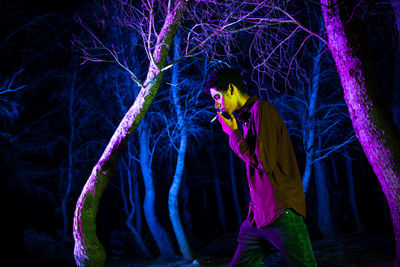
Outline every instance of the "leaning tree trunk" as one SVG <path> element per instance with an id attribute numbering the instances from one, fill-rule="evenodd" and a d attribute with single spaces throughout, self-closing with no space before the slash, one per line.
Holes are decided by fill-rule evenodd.
<path id="1" fill-rule="evenodd" d="M 171 44 L 182 19 L 185 5 L 187 1 L 181 0 L 176 3 L 175 8 L 168 13 L 163 26 L 157 38 L 156 44 L 150 64 L 145 83 L 135 101 L 122 120 L 113 135 L 101 157 L 94 167 L 78 199 L 74 215 L 73 228 L 73 234 L 75 242 L 74 253 L 75 260 L 78 266 L 103 266 L 105 262 L 105 249 L 99 241 L 96 232 L 96 216 L 100 199 L 114 172 L 122 152 L 133 131 L 137 128 L 150 105 L 157 92 L 163 77 L 164 72 L 159 71 L 166 65 L 169 48 Z"/>
<path id="2" fill-rule="evenodd" d="M 400 260 L 400 138 L 392 120 L 387 116 L 388 112 L 383 104 L 381 106 L 375 97 L 379 87 L 375 85 L 366 65 L 366 61 L 362 59 L 360 48 L 362 42 L 354 42 L 354 37 L 357 37 L 357 32 L 352 31 L 343 10 L 343 3 L 338 0 L 321 0 L 323 15 L 324 16 L 329 47 L 335 61 L 344 91 L 344 96 L 350 115 L 355 132 L 362 147 L 381 185 L 389 205 L 394 230 L 394 234 L 396 242 L 396 265 Z"/>

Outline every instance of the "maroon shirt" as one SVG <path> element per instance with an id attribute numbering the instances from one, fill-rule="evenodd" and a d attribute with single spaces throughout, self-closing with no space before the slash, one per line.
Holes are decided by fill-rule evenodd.
<path id="1" fill-rule="evenodd" d="M 244 134 L 236 129 L 229 137 L 229 143 L 232 149 L 246 164 L 247 177 L 250 190 L 251 199 L 248 218 L 253 225 L 254 221 L 257 228 L 266 226 L 278 218 L 281 212 L 286 208 L 291 208 L 304 217 L 306 214 L 304 193 L 301 179 L 295 155 L 287 129 L 281 117 L 275 107 L 270 103 L 258 100 L 259 99 L 253 95 L 239 111 L 238 121 L 242 123 Z"/>

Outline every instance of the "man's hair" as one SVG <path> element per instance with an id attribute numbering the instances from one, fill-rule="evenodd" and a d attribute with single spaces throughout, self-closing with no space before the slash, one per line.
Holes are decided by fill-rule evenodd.
<path id="1" fill-rule="evenodd" d="M 216 70 L 211 74 L 206 82 L 205 87 L 205 89 L 206 93 L 210 94 L 210 90 L 211 88 L 215 88 L 219 91 L 226 92 L 228 89 L 228 85 L 231 84 L 235 85 L 239 90 L 239 91 L 244 94 L 248 94 L 242 77 L 239 71 L 238 70 L 227 67 L 223 67 Z"/>

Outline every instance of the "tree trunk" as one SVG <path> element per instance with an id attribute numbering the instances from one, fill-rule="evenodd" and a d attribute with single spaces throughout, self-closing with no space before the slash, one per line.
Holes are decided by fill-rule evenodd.
<path id="1" fill-rule="evenodd" d="M 155 48 L 153 52 L 153 59 L 150 64 L 146 80 L 144 86 L 141 90 L 134 103 L 125 115 L 113 135 L 101 157 L 94 167 L 77 201 L 74 217 L 73 228 L 73 234 L 75 242 L 74 251 L 75 262 L 79 266 L 103 266 L 105 262 L 105 249 L 99 241 L 96 232 L 96 216 L 100 199 L 114 172 L 122 152 L 133 131 L 137 128 L 157 92 L 162 80 L 164 73 L 160 71 L 166 64 L 169 48 L 171 44 L 182 19 L 186 1 L 181 0 L 176 3 L 175 8 L 166 16 L 164 24 L 158 36 Z"/>
<path id="2" fill-rule="evenodd" d="M 182 182 L 185 165 L 185 158 L 188 139 L 188 135 L 186 129 L 187 125 L 186 125 L 183 111 L 180 102 L 179 95 L 179 87 L 177 86 L 179 83 L 179 64 L 175 64 L 173 68 L 171 89 L 174 106 L 176 111 L 178 127 L 180 134 L 180 145 L 179 147 L 176 165 L 173 181 L 169 191 L 168 205 L 169 209 L 170 218 L 180 250 L 185 260 L 192 261 L 193 257 L 192 252 L 182 225 L 179 210 L 179 206 L 178 204 L 180 187 Z M 180 56 L 179 48 L 180 42 L 179 32 L 174 38 L 174 60 L 177 60 Z"/>
<path id="3" fill-rule="evenodd" d="M 384 104 L 380 104 L 376 96 L 379 89 L 375 84 L 365 60 L 361 54 L 361 47 L 364 43 L 353 39 L 360 33 L 350 29 L 350 23 L 345 23 L 347 19 L 346 15 L 343 9 L 343 3 L 338 0 L 321 0 L 323 14 L 325 22 L 328 39 L 329 48 L 335 61 L 344 91 L 344 97 L 348 107 L 354 130 L 363 149 L 381 185 L 389 205 L 392 219 L 396 244 L 396 262 L 400 262 L 400 138 L 392 120 L 388 117 L 389 112 L 386 109 Z"/>
<path id="4" fill-rule="evenodd" d="M 183 226 L 185 233 L 189 236 L 193 237 L 192 222 L 191 214 L 189 209 L 188 208 L 188 203 L 190 196 L 190 191 L 187 182 L 187 168 L 185 168 L 184 175 L 184 177 L 182 181 L 181 190 L 181 195 L 180 199 L 182 204 Z"/>
<path id="5" fill-rule="evenodd" d="M 169 197 L 168 202 L 170 218 L 178 243 L 181 252 L 185 260 L 192 261 L 193 257 L 192 252 L 182 225 L 180 216 L 179 211 L 178 201 L 179 197 L 179 191 L 182 180 L 182 176 L 184 165 L 185 155 L 187 143 L 187 136 L 181 138 L 178 157 L 173 182 L 170 188 L 169 193 Z"/>
<path id="6" fill-rule="evenodd" d="M 320 63 L 321 55 L 324 45 L 322 41 L 318 41 L 318 46 L 316 49 L 316 53 L 314 59 L 313 57 L 312 82 L 308 94 L 307 98 L 308 102 L 308 108 L 305 112 L 308 114 L 308 119 L 305 123 L 306 130 L 304 129 L 305 140 L 306 146 L 305 150 L 306 154 L 306 164 L 302 179 L 303 183 L 303 191 L 307 192 L 310 179 L 313 162 L 315 155 L 315 151 L 314 147 L 315 141 L 315 112 L 317 104 L 320 78 Z"/>
<path id="7" fill-rule="evenodd" d="M 159 221 L 156 213 L 155 202 L 155 195 L 154 180 L 151 167 L 152 158 L 151 153 L 149 149 L 149 135 L 150 137 L 149 126 L 147 121 L 145 118 L 139 128 L 140 154 L 140 164 L 144 181 L 145 186 L 145 190 L 144 203 L 143 207 L 146 220 L 152 235 L 157 245 L 160 252 L 160 258 L 172 258 L 174 255 L 173 248 L 169 236 L 161 225 Z"/>
<path id="8" fill-rule="evenodd" d="M 335 158 L 333 154 L 331 154 L 330 156 L 329 154 L 330 163 L 331 161 L 332 171 L 333 179 L 336 185 L 339 181 L 339 177 L 338 175 L 336 162 Z"/>
<path id="9" fill-rule="evenodd" d="M 330 201 L 328 179 L 326 168 L 324 164 L 323 159 L 321 159 L 314 163 L 315 172 L 314 170 L 317 199 L 318 213 L 318 217 L 317 224 L 320 231 L 325 237 L 334 237 L 337 231 L 333 223 L 331 214 Z M 321 148 L 321 136 L 318 139 L 319 147 L 318 145 L 319 151 Z"/>

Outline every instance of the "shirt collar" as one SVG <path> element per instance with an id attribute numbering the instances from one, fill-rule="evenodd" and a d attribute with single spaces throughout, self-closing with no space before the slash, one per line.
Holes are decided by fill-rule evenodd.
<path id="1" fill-rule="evenodd" d="M 242 122 L 246 122 L 249 118 L 249 111 L 252 107 L 254 103 L 258 100 L 258 97 L 256 96 L 251 96 L 246 102 L 243 107 L 239 110 L 238 121 Z"/>

